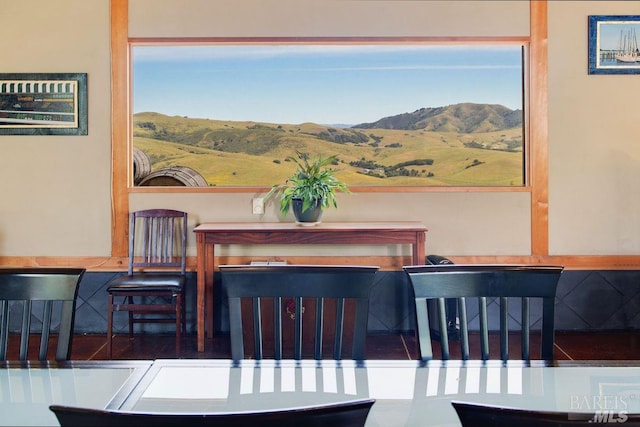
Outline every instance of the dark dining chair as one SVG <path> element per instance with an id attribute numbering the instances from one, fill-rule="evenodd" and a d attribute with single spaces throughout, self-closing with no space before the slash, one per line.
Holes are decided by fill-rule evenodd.
<path id="1" fill-rule="evenodd" d="M 86 269 L 80 268 L 2 268 L 0 274 L 0 360 L 7 360 L 9 336 L 13 325 L 19 326 L 20 332 L 19 361 L 29 360 L 29 337 L 37 330 L 40 334 L 38 361 L 47 361 L 49 340 L 57 334 L 55 360 L 68 360 L 71 354 L 76 302 L 79 284 Z M 40 324 L 40 328 L 33 328 L 35 322 Z M 15 318 L 18 322 L 11 322 Z"/>
<path id="2" fill-rule="evenodd" d="M 498 427 L 536 427 L 540 426 L 571 427 L 588 427 L 601 424 L 618 423 L 625 426 L 640 426 L 640 414 L 629 413 L 625 410 L 618 411 L 608 410 L 595 411 L 590 413 L 582 412 L 553 411 L 525 409 L 502 406 L 468 402 L 452 401 L 453 406 L 463 427 L 483 427 L 487 426 Z"/>
<path id="3" fill-rule="evenodd" d="M 504 361 L 509 360 L 509 319 L 513 316 L 515 322 L 518 316 L 509 312 L 509 299 L 518 299 L 522 302 L 517 308 L 520 312 L 518 328 L 521 335 L 521 359 L 530 360 L 531 323 L 530 316 L 532 299 L 541 301 L 541 360 L 553 360 L 555 299 L 557 285 L 563 270 L 561 266 L 519 265 L 428 265 L 403 267 L 408 275 L 414 294 L 416 321 L 420 358 L 424 361 L 433 359 L 430 322 L 434 321 L 438 326 L 442 359 L 447 359 L 451 357 L 447 327 L 445 300 L 453 297 L 458 301 L 459 334 L 461 358 L 465 360 L 470 359 L 469 342 L 469 327 L 467 307 L 467 299 L 477 299 L 478 311 L 472 315 L 479 329 L 480 347 L 480 359 L 486 360 L 490 359 L 488 302 L 497 301 L 499 305 L 500 359 Z M 431 300 L 435 300 L 437 305 L 436 313 L 430 312 L 427 302 Z"/>
<path id="4" fill-rule="evenodd" d="M 375 401 L 371 399 L 359 400 L 314 406 L 300 407 L 280 410 L 248 411 L 228 413 L 149 413 L 114 411 L 51 405 L 50 410 L 54 412 L 62 427 L 110 426 L 117 427 L 169 426 L 176 427 L 191 426 L 228 427 L 253 427 L 257 426 L 266 427 L 325 427 L 329 426 L 352 427 L 362 427 L 365 423 L 370 410 Z"/>
<path id="5" fill-rule="evenodd" d="M 458 327 L 457 306 L 457 302 L 455 298 L 450 298 L 445 301 L 446 312 L 447 330 L 449 340 L 454 341 L 458 340 Z M 431 254 L 425 257 L 426 261 L 425 264 L 432 265 L 446 265 L 455 264 L 449 259 L 440 255 Z M 433 338 L 439 339 L 439 331 L 435 330 L 432 330 Z"/>
<path id="6" fill-rule="evenodd" d="M 269 316 L 261 314 L 265 306 L 260 300 L 272 302 L 265 310 L 273 310 L 273 359 L 283 359 L 283 342 L 290 342 L 283 332 L 283 322 L 290 326 L 293 322 L 293 359 L 303 358 L 303 343 L 307 337 L 313 337 L 313 358 L 319 360 L 323 358 L 324 343 L 333 341 L 333 359 L 338 360 L 343 358 L 343 340 L 347 335 L 346 331 L 352 334 L 351 360 L 364 360 L 365 348 L 368 320 L 370 294 L 378 267 L 374 266 L 322 266 L 300 265 L 240 266 L 220 266 L 223 289 L 226 291 L 228 300 L 232 359 L 237 361 L 245 357 L 243 331 L 242 299 L 250 299 L 252 313 L 254 358 L 263 359 L 263 344 L 271 339 L 263 333 L 263 322 Z M 333 330 L 324 327 L 325 323 L 334 324 Z M 354 304 L 353 309 L 345 310 L 347 303 Z M 305 329 L 310 329 L 312 333 L 302 334 Z M 325 329 L 332 331 L 325 334 Z"/>
<path id="7" fill-rule="evenodd" d="M 181 332 L 186 332 L 184 300 L 186 271 L 187 212 L 165 209 L 150 209 L 131 212 L 129 219 L 129 249 L 127 274 L 118 277 L 108 284 L 107 357 L 111 360 L 113 351 L 113 316 L 116 311 L 128 311 L 129 338 L 133 339 L 134 323 L 175 323 L 175 344 L 176 358 L 180 355 Z"/>

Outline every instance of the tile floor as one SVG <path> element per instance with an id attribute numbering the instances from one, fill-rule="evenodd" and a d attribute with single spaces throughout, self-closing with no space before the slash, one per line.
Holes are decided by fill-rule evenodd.
<path id="1" fill-rule="evenodd" d="M 556 332 L 555 356 L 556 360 L 635 360 L 640 359 L 640 331 L 631 331 L 627 332 L 597 332 L 589 333 L 567 332 Z M 174 343 L 174 336 L 138 334 L 132 341 L 125 334 L 114 337 L 114 359 L 144 359 L 175 358 Z M 367 359 L 418 359 L 415 336 L 408 334 L 373 334 L 367 338 Z M 183 336 L 181 358 L 230 358 L 229 340 L 227 336 L 218 336 L 207 340 L 205 351 L 201 353 L 196 351 L 196 336 Z M 106 356 L 105 336 L 101 335 L 75 335 L 73 345 L 72 360 L 104 360 Z M 518 358 L 518 336 L 510 338 L 510 350 L 511 358 Z M 493 349 L 498 350 L 497 340 L 492 338 L 490 345 L 493 358 Z M 535 338 L 532 338 L 532 354 L 535 354 L 536 346 Z M 435 357 L 439 358 L 439 349 L 436 342 L 434 348 Z M 452 355 L 456 350 L 452 346 Z"/>

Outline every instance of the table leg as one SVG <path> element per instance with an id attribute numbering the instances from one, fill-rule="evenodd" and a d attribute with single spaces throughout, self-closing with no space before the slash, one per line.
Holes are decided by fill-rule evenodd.
<path id="1" fill-rule="evenodd" d="M 413 265 L 421 265 L 425 264 L 426 250 L 425 245 L 426 241 L 426 237 L 424 232 L 417 232 L 415 241 L 413 245 Z"/>
<path id="2" fill-rule="evenodd" d="M 204 352 L 205 342 L 205 303 L 206 299 L 205 290 L 205 282 L 207 274 L 206 267 L 206 253 L 205 236 L 201 233 L 196 234 L 197 244 L 197 286 L 196 309 L 197 333 L 197 352 Z"/>
<path id="3" fill-rule="evenodd" d="M 205 278 L 205 287 L 206 285 L 205 294 L 205 320 L 206 318 L 205 327 L 208 338 L 213 338 L 214 332 L 214 318 L 213 314 L 214 300 L 213 291 L 214 285 L 215 263 L 215 255 L 214 250 L 216 244 L 212 243 L 206 246 L 207 253 L 206 256 L 207 262 L 206 266 L 207 270 L 207 274 Z"/>

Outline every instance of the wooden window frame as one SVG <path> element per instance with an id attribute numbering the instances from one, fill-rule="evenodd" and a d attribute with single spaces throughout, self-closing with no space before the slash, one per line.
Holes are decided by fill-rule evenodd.
<path id="1" fill-rule="evenodd" d="M 285 46 L 302 45 L 342 45 L 351 46 L 355 45 L 368 46 L 396 45 L 437 46 L 451 45 L 456 46 L 512 46 L 524 47 L 526 57 L 522 65 L 523 85 L 528 86 L 529 73 L 527 69 L 529 49 L 529 37 L 462 37 L 456 38 L 414 37 L 248 37 L 174 38 L 128 38 L 129 53 L 136 47 L 155 46 L 174 47 L 179 46 L 266 46 L 281 45 Z M 522 140 L 523 144 L 521 177 L 523 182 L 521 185 L 458 185 L 429 186 L 425 185 L 348 185 L 351 192 L 457 192 L 528 192 L 530 188 L 530 178 L 528 124 L 526 118 L 523 122 Z M 267 193 L 270 189 L 270 185 L 247 185 L 243 186 L 219 185 L 205 187 L 191 186 L 181 186 L 171 187 L 136 185 L 132 183 L 132 179 L 128 176 L 129 193 L 161 193 L 165 192 L 198 193 L 206 192 L 215 193 Z M 526 89 L 523 89 L 522 102 L 526 105 Z M 128 137 L 128 143 L 133 146 L 131 133 Z M 130 118 L 132 128 L 134 128 L 133 113 Z M 528 108 L 523 108 L 523 114 L 528 114 Z M 130 78 L 130 91 L 134 90 Z M 133 69 L 133 62 L 129 68 Z"/>
<path id="2" fill-rule="evenodd" d="M 549 256 L 548 221 L 548 160 L 547 31 L 547 0 L 530 1 L 530 36 L 521 40 L 529 45 L 529 63 L 525 65 L 528 87 L 525 91 L 526 118 L 524 123 L 536 123 L 536 126 L 525 127 L 525 169 L 527 173 L 524 187 L 511 188 L 503 187 L 419 187 L 365 188 L 357 190 L 376 192 L 402 191 L 449 192 L 529 192 L 531 196 L 531 255 L 527 257 L 467 257 L 470 262 L 504 262 L 542 260 Z M 130 112 L 130 43 L 137 40 L 128 38 L 128 0 L 111 0 L 111 7 L 112 154 L 112 257 L 125 257 L 127 253 L 127 240 L 129 201 L 129 193 L 149 191 L 133 186 L 130 156 L 130 137 L 131 133 Z M 436 41 L 454 43 L 514 41 L 514 38 L 464 38 L 448 37 Z M 345 38 L 310 38 L 306 41 L 337 42 Z M 167 188 L 153 189 L 154 192 L 185 192 L 182 188 Z M 235 192 L 256 191 L 252 189 L 227 188 L 216 191 Z M 215 42 L 216 39 L 189 39 L 194 42 Z M 252 39 L 234 39 L 238 41 L 250 42 Z M 168 43 L 172 39 L 161 39 Z M 234 41 L 226 38 L 217 40 Z M 362 38 L 363 42 L 371 39 Z"/>

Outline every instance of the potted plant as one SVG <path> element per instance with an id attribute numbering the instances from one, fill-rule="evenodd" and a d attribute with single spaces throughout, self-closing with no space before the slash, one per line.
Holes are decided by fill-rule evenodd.
<path id="1" fill-rule="evenodd" d="M 319 155 L 312 158 L 308 153 L 297 152 L 297 157 L 288 156 L 287 160 L 294 162 L 296 166 L 295 172 L 282 184 L 275 184 L 265 198 L 280 198 L 280 210 L 285 216 L 291 208 L 299 224 L 313 224 L 318 223 L 324 209 L 331 206 L 337 207 L 336 192 L 350 193 L 347 185 L 336 178 L 334 174 L 335 170 L 330 167 L 338 160 L 336 155 L 325 157 Z"/>

